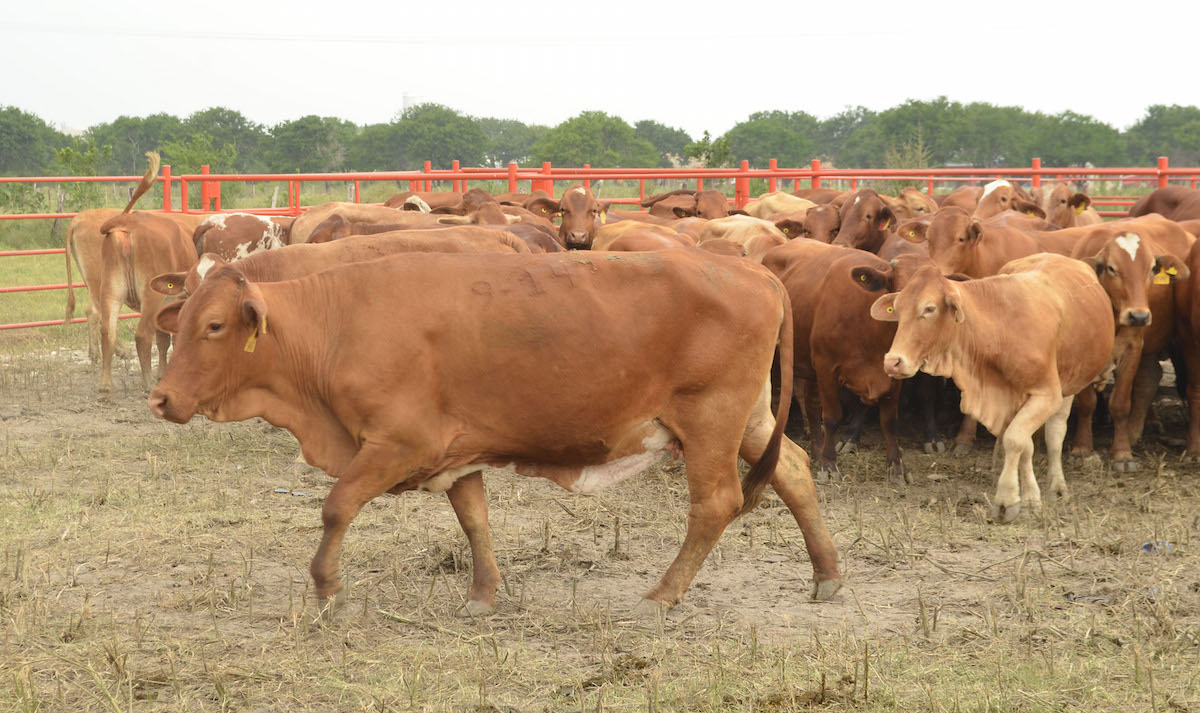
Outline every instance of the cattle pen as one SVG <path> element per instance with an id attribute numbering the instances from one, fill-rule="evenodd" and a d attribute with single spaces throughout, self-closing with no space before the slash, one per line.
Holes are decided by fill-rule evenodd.
<path id="1" fill-rule="evenodd" d="M 351 530 L 342 559 L 347 600 L 334 618 L 321 618 L 308 569 L 322 526 L 322 504 L 332 480 L 297 461 L 296 439 L 265 422 L 166 424 L 150 415 L 133 359 L 117 366 L 112 393 L 101 399 L 77 327 L 61 326 L 61 299 L 25 316 L 0 310 L 0 403 L 0 711 L 455 711 L 482 713 L 541 711 L 811 711 L 1050 712 L 1071 711 L 1200 711 L 1200 558 L 1190 537 L 1200 531 L 1200 465 L 1184 460 L 1172 438 L 1186 422 L 1180 399 L 1160 392 L 1139 453 L 1141 471 L 1121 474 L 1097 458 L 1068 464 L 1071 496 L 1003 526 L 989 520 L 993 439 L 984 435 L 970 454 L 924 453 L 916 419 L 898 429 L 913 483 L 889 481 L 880 431 L 869 426 L 856 451 L 839 454 L 841 477 L 818 486 L 821 508 L 841 558 L 846 585 L 832 602 L 809 602 L 811 563 L 794 519 L 776 494 L 726 529 L 682 602 L 672 610 L 636 617 L 631 610 L 683 541 L 689 501 L 682 461 L 668 461 L 589 497 L 490 468 L 485 474 L 496 558 L 503 577 L 492 617 L 463 616 L 472 579 L 470 547 L 445 496 L 415 492 L 369 502 Z M 931 191 L 996 179 L 1091 181 L 1103 216 L 1124 216 L 1139 191 L 1169 184 L 1194 185 L 1200 168 L 1170 168 L 1164 161 L 1151 168 L 1047 168 L 882 170 L 749 168 L 719 169 L 465 168 L 365 174 L 160 174 L 161 198 L 142 202 L 152 210 L 296 215 L 318 197 L 375 203 L 383 191 L 544 188 L 554 193 L 579 182 L 619 204 L 636 205 L 647 194 L 680 186 L 721 187 L 734 205 L 743 205 L 762 190 L 903 183 Z M 59 297 L 66 284 L 47 271 L 7 270 L 18 261 L 49 260 L 61 271 L 64 250 L 59 246 L 6 250 L 0 301 L 22 295 Z M 0 214 L 0 246 L 8 226 L 66 221 L 74 212 Z M 0 181 L 133 183 L 141 177 L 4 179 Z M 248 183 L 279 187 L 283 200 L 269 208 L 270 192 L 247 196 L 230 187 Z M 789 436 L 813 455 L 819 438 L 794 424 Z M 1112 429 L 1102 427 L 1096 445 L 1106 446 Z M 1046 463 L 1041 452 L 1033 461 L 1041 479 Z"/>

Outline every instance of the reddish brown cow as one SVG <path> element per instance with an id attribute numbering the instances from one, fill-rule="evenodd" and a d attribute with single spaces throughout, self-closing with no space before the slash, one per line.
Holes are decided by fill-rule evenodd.
<path id="1" fill-rule="evenodd" d="M 976 218 L 981 220 L 986 219 L 1009 210 L 1045 218 L 1045 213 L 1016 186 L 1004 179 L 997 179 L 984 186 L 972 215 Z"/>
<path id="2" fill-rule="evenodd" d="M 604 225 L 598 230 L 592 245 L 591 250 L 635 251 L 695 247 L 696 243 L 688 236 L 681 234 L 670 228 L 631 221 L 622 221 Z"/>
<path id="3" fill-rule="evenodd" d="M 1089 266 L 1061 255 L 1041 254 L 1011 262 L 997 276 L 963 282 L 949 281 L 933 266 L 921 268 L 901 291 L 880 297 L 871 308 L 872 318 L 898 323 L 895 339 L 883 362 L 884 370 L 896 378 L 909 378 L 919 371 L 950 378 L 962 389 L 961 408 L 996 435 L 1004 450 L 1004 462 L 992 508 L 993 521 L 1010 522 L 1024 506 L 1035 509 L 1041 505 L 1040 491 L 1033 472 L 1033 434 L 1044 425 L 1051 478 L 1050 496 L 1066 496 L 1061 454 L 1071 402 L 1076 394 L 1102 379 L 1112 351 L 1113 320 L 1109 300 Z"/>
<path id="4" fill-rule="evenodd" d="M 693 190 L 682 189 L 652 196 L 642 201 L 641 206 L 649 209 L 649 214 L 663 218 L 676 218 L 699 217 L 709 219 L 720 218 L 735 214 L 744 214 L 745 211 L 730 208 L 729 201 L 723 193 L 715 190 Z"/>
<path id="5" fill-rule="evenodd" d="M 394 195 L 388 198 L 383 205 L 396 210 L 420 210 L 419 203 L 410 203 L 409 199 L 413 197 L 419 198 L 429 210 L 445 207 L 457 208 L 462 202 L 464 194 L 455 192 L 418 192 L 406 191 Z"/>
<path id="6" fill-rule="evenodd" d="M 380 495 L 418 489 L 447 493 L 471 546 L 474 573 L 466 611 L 472 615 L 492 612 L 499 573 L 492 551 L 481 472 L 486 465 L 549 479 L 574 492 L 589 492 L 642 471 L 678 444 L 685 456 L 691 506 L 682 548 L 663 578 L 645 596 L 654 611 L 679 601 L 728 522 L 756 505 L 768 482 L 792 511 L 804 533 L 815 573 L 814 599 L 828 599 L 840 586 L 836 552 L 821 519 L 804 452 L 782 435 L 790 399 L 791 315 L 778 281 L 756 266 L 690 249 L 649 254 L 610 254 L 603 261 L 572 256 L 484 256 L 406 255 L 341 266 L 295 281 L 253 284 L 233 264 L 208 274 L 191 298 L 160 313 L 159 326 L 177 335 L 177 353 L 148 403 L 157 417 L 184 424 L 198 413 L 218 422 L 260 417 L 291 431 L 301 443 L 305 458 L 337 479 L 323 503 L 324 534 L 311 566 L 317 597 L 330 605 L 343 588 L 338 566 L 343 538 L 362 506 Z M 780 410 L 771 414 L 769 374 L 777 343 L 784 372 Z M 512 369 L 522 363 L 590 364 L 585 384 L 576 369 Z M 736 463 L 739 455 L 753 465 L 739 488 Z"/>
<path id="7" fill-rule="evenodd" d="M 883 195 L 879 196 L 893 211 L 898 221 L 918 219 L 931 215 L 937 211 L 939 206 L 930 196 L 911 186 L 907 186 L 901 189 L 897 198 Z"/>
<path id="8" fill-rule="evenodd" d="M 1189 415 L 1187 442 L 1184 457 L 1187 461 L 1200 461 L 1200 241 L 1195 241 L 1190 248 L 1185 262 L 1189 273 L 1189 278 L 1177 283 L 1174 296 L 1177 336 L 1185 367 L 1186 379 L 1186 395 Z"/>
<path id="9" fill-rule="evenodd" d="M 1072 193 L 1071 188 L 1064 182 L 1057 181 L 1030 189 L 1031 193 L 1039 207 L 1045 214 L 1047 221 L 1063 228 L 1102 223 L 1101 217 L 1091 206 L 1091 199 L 1087 194 L 1079 192 Z"/>
<path id="10" fill-rule="evenodd" d="M 1177 221 L 1181 220 L 1200 219 L 1200 190 L 1181 186 L 1166 186 L 1155 190 L 1137 201 L 1129 211 L 1129 217 L 1137 217 L 1156 213 L 1166 218 Z"/>
<path id="11" fill-rule="evenodd" d="M 228 261 L 240 259 L 259 251 L 278 248 L 290 243 L 290 228 L 294 219 L 290 217 L 274 216 L 262 216 L 245 213 L 216 214 L 207 218 L 196 228 L 192 235 L 197 256 L 207 252 L 218 255 Z"/>
<path id="12" fill-rule="evenodd" d="M 839 197 L 843 195 L 844 192 L 832 189 L 822 188 L 809 188 L 805 189 L 793 190 L 792 195 L 808 200 L 818 205 L 829 204 Z"/>
<path id="13" fill-rule="evenodd" d="M 1116 370 L 1109 407 L 1113 420 L 1112 466 L 1116 470 L 1135 470 L 1139 467 L 1130 450 L 1139 440 L 1148 410 L 1162 375 L 1159 354 L 1167 350 L 1174 335 L 1174 297 L 1172 283 L 1188 279 L 1189 271 L 1182 258 L 1171 252 L 1182 253 L 1185 259 L 1189 245 L 1183 237 L 1164 230 L 1155 231 L 1142 224 L 1137 232 L 1099 227 L 1077 243 L 1072 256 L 1091 266 L 1110 299 L 1116 326 L 1113 358 Z M 1092 418 L 1096 403 L 1095 392 L 1080 393 L 1076 402 L 1077 424 L 1072 454 L 1083 457 L 1092 453 Z"/>
<path id="14" fill-rule="evenodd" d="M 348 222 L 363 222 L 379 224 L 404 224 L 430 226 L 435 225 L 438 217 L 418 212 L 397 210 L 383 206 L 342 202 L 332 202 L 308 208 L 293 221 L 290 244 L 309 242 L 316 228 L 333 215 L 338 215 Z"/>
<path id="15" fill-rule="evenodd" d="M 939 208 L 956 207 L 965 211 L 969 214 L 973 213 L 978 205 L 979 200 L 984 189 L 979 186 L 961 186 L 948 194 L 935 194 L 933 197 Z"/>
<path id="16" fill-rule="evenodd" d="M 886 238 L 889 227 L 894 227 L 897 221 L 892 210 L 873 189 L 862 189 L 850 195 L 842 206 L 840 213 L 840 226 L 833 244 L 855 248 L 873 253 L 877 253 Z"/>
<path id="17" fill-rule="evenodd" d="M 597 201 L 591 191 L 580 184 L 566 189 L 558 202 L 550 198 L 539 198 L 533 200 L 525 207 L 536 215 L 550 216 L 561 215 L 562 220 L 558 234 L 568 249 L 589 249 L 599 226 L 606 221 L 605 213 L 608 209 L 608 204 Z"/>
<path id="18" fill-rule="evenodd" d="M 775 215 L 769 218 L 781 232 L 790 239 L 799 238 L 807 238 L 831 244 L 838 232 L 841 220 L 840 211 L 831 205 L 817 205 L 802 211 Z"/>

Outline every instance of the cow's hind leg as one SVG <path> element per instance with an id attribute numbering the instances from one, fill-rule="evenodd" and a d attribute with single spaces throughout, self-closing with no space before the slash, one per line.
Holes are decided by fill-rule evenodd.
<path id="1" fill-rule="evenodd" d="M 463 609 L 464 614 L 471 616 L 482 616 L 492 613 L 495 608 L 495 592 L 500 581 L 500 574 L 495 560 L 488 519 L 488 506 L 481 472 L 477 471 L 457 480 L 447 491 L 447 495 L 470 545 L 472 557 L 472 583 L 468 599 Z"/>
<path id="2" fill-rule="evenodd" d="M 1049 478 L 1048 491 L 1048 499 L 1052 500 L 1067 497 L 1067 489 L 1062 462 L 1062 453 L 1067 427 L 1067 421 L 1071 411 L 1073 401 L 1075 396 L 1064 398 L 1062 407 L 1046 421 L 1044 432 L 1048 461 Z M 1091 386 L 1086 388 L 1091 391 Z"/>
<path id="3" fill-rule="evenodd" d="M 1033 394 L 1025 403 L 1001 433 L 1004 451 L 1004 465 L 998 481 L 991 514 L 993 521 L 1000 523 L 1012 522 L 1020 513 L 1021 505 L 1020 485 L 1017 472 L 1023 468 L 1028 472 L 1027 478 L 1032 478 L 1033 434 L 1054 415 L 1060 410 L 1063 399 L 1060 395 Z M 1040 503 L 1040 492 L 1037 497 Z"/>
<path id="4" fill-rule="evenodd" d="M 828 600 L 841 588 L 842 580 L 838 564 L 838 554 L 821 515 L 818 498 L 811 474 L 809 456 L 803 449 L 785 436 L 781 442 L 779 461 L 769 483 L 791 512 L 802 532 L 814 571 L 814 584 L 809 596 L 815 600 Z M 747 427 L 739 455 L 751 465 L 757 463 L 769 440 L 775 422 L 769 411 L 769 403 L 764 405 L 760 402 Z"/>

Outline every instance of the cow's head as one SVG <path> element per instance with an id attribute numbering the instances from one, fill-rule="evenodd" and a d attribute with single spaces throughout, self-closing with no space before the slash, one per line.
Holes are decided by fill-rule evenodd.
<path id="1" fill-rule="evenodd" d="M 1007 210 L 1012 210 L 1034 216 L 1045 218 L 1045 214 L 1023 190 L 1006 180 L 998 179 L 985 186 L 973 216 L 981 221 Z"/>
<path id="2" fill-rule="evenodd" d="M 903 288 L 879 297 L 871 307 L 871 317 L 881 321 L 898 322 L 897 331 L 890 349 L 884 356 L 884 370 L 891 378 L 908 378 L 913 376 L 931 359 L 943 354 L 951 344 L 954 329 L 968 318 L 963 309 L 961 295 L 956 282 L 942 275 L 936 267 L 927 265 L 916 270 Z"/>
<path id="3" fill-rule="evenodd" d="M 1121 326 L 1142 327 L 1150 325 L 1152 318 L 1148 294 L 1153 285 L 1166 285 L 1189 278 L 1189 270 L 1183 262 L 1172 254 L 1152 255 L 1147 245 L 1137 233 L 1125 231 L 1108 240 L 1096 255 L 1084 259 L 1096 272 L 1098 280 L 1109 296 L 1117 322 Z"/>
<path id="4" fill-rule="evenodd" d="M 827 243 L 831 243 L 837 235 L 840 225 L 840 212 L 833 206 L 826 204 L 822 204 L 809 208 L 805 211 L 774 217 L 774 224 L 790 239 L 801 237 L 812 239 Z"/>
<path id="5" fill-rule="evenodd" d="M 339 214 L 333 214 L 316 226 L 310 234 L 307 243 L 322 243 L 343 238 L 352 234 L 351 223 Z"/>
<path id="6" fill-rule="evenodd" d="M 938 268 L 945 274 L 968 272 L 976 249 L 983 234 L 983 225 L 962 209 L 952 206 L 941 209 L 932 218 L 909 221 L 897 226 L 897 234 L 903 239 L 918 243 L 926 241 L 930 257 Z"/>
<path id="7" fill-rule="evenodd" d="M 1081 192 L 1072 193 L 1070 188 L 1066 183 L 1056 182 L 1048 186 L 1043 186 L 1038 197 L 1038 203 L 1045 213 L 1047 221 L 1064 228 L 1076 225 L 1076 217 L 1084 212 L 1092 204 L 1089 196 Z"/>
<path id="8" fill-rule="evenodd" d="M 860 249 L 873 253 L 878 251 L 885 239 L 889 228 L 894 227 L 896 220 L 895 214 L 873 189 L 864 189 L 856 192 L 842 204 L 840 212 L 840 226 L 834 244 Z"/>
<path id="9" fill-rule="evenodd" d="M 568 249 L 589 249 L 599 225 L 605 220 L 608 204 L 596 200 L 591 191 L 581 186 L 574 186 L 566 190 L 559 201 L 544 197 L 535 199 L 527 205 L 527 209 L 536 214 L 550 219 L 559 214 L 563 220 L 559 228 L 559 237 Z"/>
<path id="10" fill-rule="evenodd" d="M 938 210 L 937 203 L 928 195 L 910 186 L 902 189 L 897 197 L 880 196 L 893 211 L 898 221 L 917 219 L 930 215 Z"/>
<path id="11" fill-rule="evenodd" d="M 157 330 L 175 335 L 173 353 L 160 381 L 148 399 L 149 408 L 158 418 L 186 424 L 197 412 L 214 420 L 231 420 L 237 417 L 227 411 L 229 398 L 250 380 L 255 358 L 261 357 L 264 338 L 269 335 L 267 306 L 257 285 L 248 281 L 237 267 L 223 262 L 213 265 L 188 299 L 172 303 L 162 308 L 155 317 Z"/>

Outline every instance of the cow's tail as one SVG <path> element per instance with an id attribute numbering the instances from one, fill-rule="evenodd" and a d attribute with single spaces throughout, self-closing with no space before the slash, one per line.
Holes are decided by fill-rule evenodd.
<path id="1" fill-rule="evenodd" d="M 129 202 L 124 209 L 122 213 L 129 213 L 138 199 L 148 191 L 153 184 L 159 170 L 161 162 L 159 154 L 153 151 L 145 153 L 150 162 L 146 173 L 143 177 Z"/>
<path id="2" fill-rule="evenodd" d="M 778 349 L 780 372 L 780 383 L 779 404 L 777 408 L 775 427 L 760 458 L 750 469 L 742 483 L 743 504 L 736 516 L 741 516 L 753 510 L 759 504 L 764 489 L 777 466 L 792 399 L 794 373 L 793 366 L 794 339 L 792 309 L 788 292 L 778 278 L 772 274 L 771 279 L 781 297 L 783 308 L 783 316 L 779 331 Z"/>
<path id="3" fill-rule="evenodd" d="M 72 239 L 76 221 L 73 219 L 67 226 L 65 242 L 67 300 L 65 314 L 65 322 L 70 322 L 74 315 L 75 307 L 75 295 L 73 290 L 72 259 Z"/>

